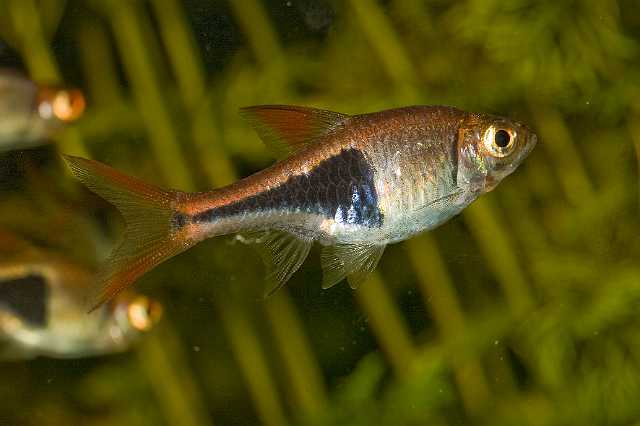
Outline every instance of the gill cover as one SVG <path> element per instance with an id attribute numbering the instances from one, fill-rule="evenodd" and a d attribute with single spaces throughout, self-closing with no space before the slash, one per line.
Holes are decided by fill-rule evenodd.
<path id="1" fill-rule="evenodd" d="M 481 137 L 477 128 L 469 127 L 461 127 L 458 132 L 457 148 L 458 162 L 456 181 L 458 187 L 474 190 L 483 188 L 488 174 L 488 170 L 480 147 L 477 142 Z"/>

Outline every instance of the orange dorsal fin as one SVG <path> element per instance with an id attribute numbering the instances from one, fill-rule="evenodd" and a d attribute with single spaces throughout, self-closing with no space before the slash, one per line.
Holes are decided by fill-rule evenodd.
<path id="1" fill-rule="evenodd" d="M 328 134 L 344 123 L 349 117 L 348 115 L 330 111 L 305 107 L 281 105 L 264 105 L 241 108 L 240 113 L 253 127 L 263 141 L 278 159 L 286 158 L 321 137 Z"/>

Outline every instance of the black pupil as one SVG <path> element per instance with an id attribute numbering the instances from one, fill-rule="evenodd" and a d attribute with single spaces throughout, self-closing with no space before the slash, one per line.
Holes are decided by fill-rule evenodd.
<path id="1" fill-rule="evenodd" d="M 510 141 L 510 136 L 508 132 L 504 130 L 500 130 L 496 132 L 495 137 L 495 142 L 498 147 L 503 148 L 507 147 Z"/>

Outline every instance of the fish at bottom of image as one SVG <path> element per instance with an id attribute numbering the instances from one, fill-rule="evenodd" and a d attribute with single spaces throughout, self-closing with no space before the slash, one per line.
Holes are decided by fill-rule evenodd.
<path id="1" fill-rule="evenodd" d="M 0 360 L 17 360 L 34 358 L 41 356 L 55 358 L 78 358 L 123 352 L 157 323 L 162 313 L 162 306 L 150 298 L 131 292 L 125 292 L 90 315 L 87 314 L 86 294 L 93 278 L 93 272 L 83 266 L 40 248 L 12 233 L 0 229 Z"/>

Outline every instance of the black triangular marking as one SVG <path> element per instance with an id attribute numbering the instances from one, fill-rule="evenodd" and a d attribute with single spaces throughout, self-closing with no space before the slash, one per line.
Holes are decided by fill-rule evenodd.
<path id="1" fill-rule="evenodd" d="M 265 191 L 230 203 L 219 207 L 203 211 L 191 217 L 194 223 L 206 223 L 221 218 L 249 212 L 274 210 L 279 211 L 285 210 L 319 214 L 342 223 L 355 224 L 372 228 L 378 228 L 382 226 L 384 218 L 378 204 L 373 168 L 360 150 L 351 148 L 342 150 L 338 154 L 321 161 L 306 174 L 292 175 L 283 183 Z"/>
<path id="2" fill-rule="evenodd" d="M 47 318 L 47 303 L 48 289 L 46 283 L 45 278 L 39 275 L 32 274 L 24 277 L 0 278 L 0 307 L 7 309 L 24 321 L 34 326 L 42 327 L 46 326 Z"/>

